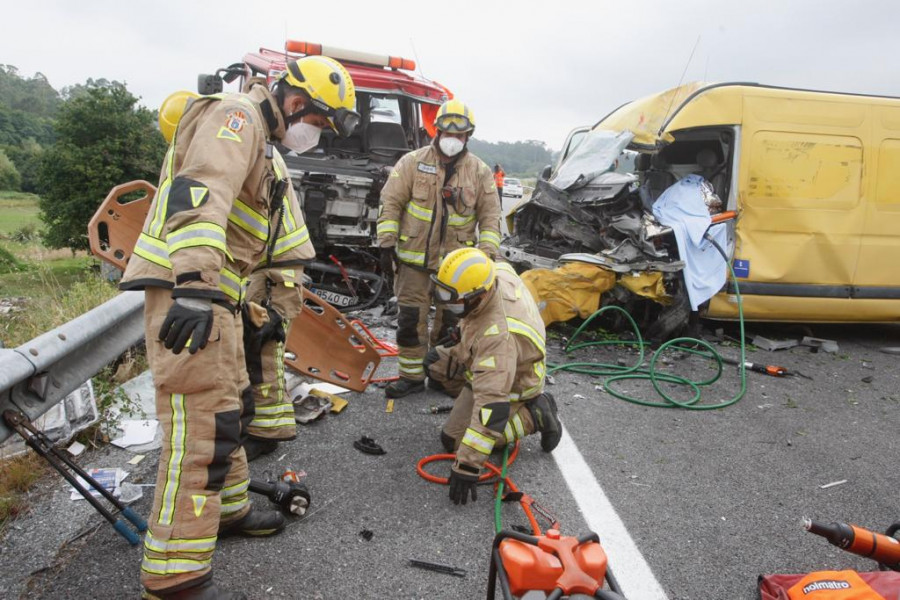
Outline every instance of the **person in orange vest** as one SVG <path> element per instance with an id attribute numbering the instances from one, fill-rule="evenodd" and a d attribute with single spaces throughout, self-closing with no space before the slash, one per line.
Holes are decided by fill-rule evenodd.
<path id="1" fill-rule="evenodd" d="M 499 164 L 495 164 L 494 169 L 493 169 L 495 185 L 497 189 L 498 195 L 502 202 L 505 173 Z"/>

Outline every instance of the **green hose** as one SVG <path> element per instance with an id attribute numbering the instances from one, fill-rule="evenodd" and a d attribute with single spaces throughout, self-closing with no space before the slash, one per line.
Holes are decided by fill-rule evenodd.
<path id="1" fill-rule="evenodd" d="M 502 468 L 499 484 L 496 494 L 494 511 L 495 523 L 495 534 L 500 532 L 502 529 L 502 520 L 501 509 L 503 494 L 504 483 L 507 473 L 509 450 L 509 444 L 506 444 L 504 450 Z"/>
<path id="2" fill-rule="evenodd" d="M 701 387 L 711 385 L 721 377 L 723 369 L 723 358 L 707 341 L 688 337 L 675 338 L 664 343 L 655 351 L 646 370 L 640 368 L 645 356 L 644 347 L 647 343 L 642 338 L 634 319 L 620 306 L 608 306 L 599 309 L 578 327 L 564 349 L 567 354 L 586 347 L 608 345 L 633 345 L 639 348 L 639 356 L 635 364 L 629 367 L 596 362 L 570 362 L 557 365 L 548 365 L 547 372 L 566 371 L 604 377 L 603 387 L 612 395 L 620 399 L 640 405 L 668 408 L 679 407 L 692 410 L 709 410 L 727 407 L 741 399 L 746 394 L 746 350 L 742 300 L 734 271 L 720 246 L 713 242 L 728 265 L 737 300 L 740 329 L 740 351 L 739 369 L 741 384 L 739 392 L 731 399 L 714 404 L 701 404 Z M 656 363 L 662 353 L 669 348 L 715 360 L 717 368 L 713 376 L 700 382 L 676 375 L 657 372 Z M 619 311 L 627 317 L 637 341 L 613 340 L 574 343 L 594 319 L 609 310 Z M 662 401 L 653 401 L 632 397 L 615 389 L 611 384 L 618 381 L 649 379 Z M 675 400 L 660 388 L 660 382 L 688 386 L 694 393 L 689 400 Z M 682 342 L 695 347 L 685 347 Z M 706 349 L 698 351 L 697 346 Z"/>

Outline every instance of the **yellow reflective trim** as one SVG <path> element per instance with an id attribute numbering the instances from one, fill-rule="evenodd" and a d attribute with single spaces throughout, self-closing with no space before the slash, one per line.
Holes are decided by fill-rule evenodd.
<path id="1" fill-rule="evenodd" d="M 475 221 L 476 215 L 463 216 L 456 213 L 451 213 L 448 220 L 448 225 L 452 227 L 461 227 L 466 225 Z"/>
<path id="2" fill-rule="evenodd" d="M 170 394 L 170 405 L 172 412 L 172 429 L 169 450 L 170 454 L 167 464 L 166 475 L 159 515 L 157 521 L 162 525 L 171 525 L 174 517 L 176 497 L 180 486 L 181 469 L 185 454 L 186 424 L 185 398 L 183 394 Z"/>
<path id="3" fill-rule="evenodd" d="M 498 248 L 500 243 L 500 237 L 499 233 L 489 230 L 484 230 L 479 233 L 479 243 L 484 243 L 489 244 Z"/>
<path id="4" fill-rule="evenodd" d="M 491 325 L 483 334 L 484 337 L 496 335 L 499 335 L 500 331 L 498 326 L 495 322 L 495 324 Z"/>
<path id="5" fill-rule="evenodd" d="M 494 356 L 491 356 L 485 359 L 484 359 L 478 363 L 478 366 L 486 368 L 496 368 L 496 361 Z"/>
<path id="6" fill-rule="evenodd" d="M 242 144 L 242 138 L 238 134 L 224 126 L 222 126 L 219 131 L 216 137 L 220 139 L 224 139 L 237 142 Z"/>
<path id="7" fill-rule="evenodd" d="M 288 235 L 280 237 L 276 243 L 273 250 L 273 256 L 278 256 L 308 241 L 310 237 L 307 227 L 304 225 Z"/>
<path id="8" fill-rule="evenodd" d="M 200 494 L 192 495 L 193 507 L 193 512 L 197 518 L 201 517 L 204 508 L 205 508 L 207 501 L 207 496 Z M 214 542 L 213 547 L 214 549 Z"/>
<path id="9" fill-rule="evenodd" d="M 466 445 L 483 454 L 490 455 L 494 446 L 494 441 L 492 438 L 485 436 L 468 427 L 462 439 L 461 443 Z"/>
<path id="10" fill-rule="evenodd" d="M 163 241 L 152 237 L 145 233 L 141 233 L 133 249 L 133 253 L 147 260 L 167 269 L 172 269 L 172 264 L 169 258 L 169 253 L 167 245 Z"/>
<path id="11" fill-rule="evenodd" d="M 214 223 L 201 222 L 191 224 L 169 233 L 166 238 L 167 247 L 170 255 L 181 249 L 192 247 L 205 246 L 216 248 L 224 252 L 226 248 L 226 242 L 225 229 Z"/>
<path id="12" fill-rule="evenodd" d="M 170 146 L 166 159 L 167 178 L 161 183 L 156 195 L 156 205 L 153 219 L 148 228 L 148 233 L 156 237 L 162 236 L 167 208 L 168 198 L 171 186 L 171 165 L 172 155 L 174 147 Z"/>
<path id="13" fill-rule="evenodd" d="M 152 559 L 144 556 L 141 568 L 146 572 L 158 575 L 170 575 L 200 571 L 209 568 L 211 563 L 211 559 L 201 560 L 194 560 L 181 558 L 165 559 Z"/>
<path id="14" fill-rule="evenodd" d="M 238 512 L 250 504 L 249 498 L 245 497 L 238 501 L 230 502 L 226 502 L 223 500 L 221 504 L 220 514 L 225 515 L 232 514 Z"/>
<path id="15" fill-rule="evenodd" d="M 145 535 L 144 546 L 147 550 L 158 553 L 179 552 L 192 553 L 213 552 L 216 545 L 217 537 L 211 537 L 191 539 L 187 538 L 181 539 L 171 539 L 164 541 L 155 539 L 150 531 Z M 199 496 L 205 499 L 207 496 Z"/>
<path id="16" fill-rule="evenodd" d="M 546 355 L 545 344 L 543 337 L 533 328 L 527 324 L 511 317 L 507 317 L 507 326 L 510 332 L 526 337 L 538 348 L 542 355 Z"/>
<path id="17" fill-rule="evenodd" d="M 240 302 L 243 296 L 245 286 L 248 280 L 236 275 L 226 268 L 223 268 L 220 272 L 219 287 L 227 296 L 236 302 Z"/>
<path id="18" fill-rule="evenodd" d="M 387 220 L 381 222 L 377 224 L 377 234 L 380 235 L 390 233 L 397 233 L 399 230 L 399 222 L 392 220 Z"/>
<path id="19" fill-rule="evenodd" d="M 524 425 L 521 418 L 520 414 L 516 413 L 513 417 L 511 421 L 515 428 L 516 433 L 516 437 L 519 439 L 524 438 L 526 434 L 525 435 Z"/>
<path id="20" fill-rule="evenodd" d="M 494 410 L 487 408 L 481 408 L 480 412 L 480 416 L 482 425 L 486 426 L 490 420 L 491 415 Z"/>
<path id="21" fill-rule="evenodd" d="M 420 252 L 408 250 L 398 249 L 397 253 L 398 259 L 409 264 L 424 265 L 425 252 Z"/>
<path id="22" fill-rule="evenodd" d="M 285 231 L 290 233 L 297 229 L 297 223 L 292 211 L 290 202 L 288 202 L 287 196 L 285 196 L 284 206 L 285 206 L 284 218 L 282 220 Z"/>
<path id="23" fill-rule="evenodd" d="M 232 209 L 227 220 L 257 238 L 264 241 L 268 239 L 269 231 L 269 227 L 268 220 L 260 213 L 239 199 L 235 199 Z"/>
<path id="24" fill-rule="evenodd" d="M 508 445 L 514 442 L 516 438 L 515 434 L 509 422 L 508 421 L 504 429 L 504 437 Z"/>
<path id="25" fill-rule="evenodd" d="M 190 188 L 191 202 L 194 209 L 200 206 L 207 195 L 209 190 L 205 187 L 198 187 L 195 186 Z"/>
<path id="26" fill-rule="evenodd" d="M 422 221 L 429 222 L 432 220 L 433 210 L 427 208 L 419 205 L 412 201 L 410 201 L 407 206 L 407 213 L 408 213 L 415 218 Z"/>
<path id="27" fill-rule="evenodd" d="M 224 487 L 220 493 L 221 498 L 230 498 L 247 492 L 250 482 L 248 478 L 230 486 Z"/>

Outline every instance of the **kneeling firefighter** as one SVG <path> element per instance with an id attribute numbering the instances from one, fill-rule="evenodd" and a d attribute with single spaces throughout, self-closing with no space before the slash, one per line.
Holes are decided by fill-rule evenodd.
<path id="1" fill-rule="evenodd" d="M 460 316 L 458 343 L 438 346 L 429 352 L 424 362 L 429 379 L 457 398 L 440 436 L 446 451 L 457 453 L 450 475 L 450 498 L 456 504 L 466 504 L 469 496 L 476 500 L 476 485 L 484 463 L 496 446 L 511 443 L 533 433 L 541 433 L 541 448 L 548 453 L 558 445 L 562 430 L 553 396 L 543 391 L 545 374 L 545 329 L 534 299 L 513 269 L 505 263 L 496 263 L 477 248 L 462 248 L 449 253 L 432 279 L 437 305 Z"/>

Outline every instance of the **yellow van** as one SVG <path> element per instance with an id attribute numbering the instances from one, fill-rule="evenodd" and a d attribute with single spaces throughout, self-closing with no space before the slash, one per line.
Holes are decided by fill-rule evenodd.
<path id="1" fill-rule="evenodd" d="M 745 83 L 691 83 L 623 105 L 587 131 L 568 138 L 578 146 L 564 149 L 565 160 L 540 180 L 530 203 L 522 204 L 510 218 L 512 235 L 501 249 L 511 262 L 524 266 L 548 266 L 568 253 L 596 254 L 614 266 L 609 254 L 620 238 L 608 234 L 610 220 L 630 210 L 645 220 L 654 201 L 669 187 L 689 174 L 702 174 L 722 201 L 724 210 L 738 211 L 736 220 L 718 227 L 728 227 L 727 250 L 738 277 L 745 318 L 753 320 L 825 322 L 890 321 L 900 320 L 900 98 L 870 96 L 784 88 Z M 700 309 L 708 318 L 731 319 L 738 317 L 731 281 Z M 669 259 L 659 256 L 629 257 L 633 270 L 672 272 L 678 262 L 677 250 Z M 629 151 L 638 152 L 632 181 L 624 182 L 608 170 L 610 157 Z M 678 295 L 678 278 L 667 274 L 666 289 L 674 297 Z M 651 240 L 649 233 L 630 233 L 631 239 Z M 674 302 L 677 311 L 685 312 L 683 303 Z M 596 158 L 594 164 L 586 160 L 585 153 Z M 590 149 L 592 135 L 599 140 Z M 665 241 L 655 244 L 665 250 Z"/>

